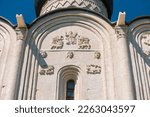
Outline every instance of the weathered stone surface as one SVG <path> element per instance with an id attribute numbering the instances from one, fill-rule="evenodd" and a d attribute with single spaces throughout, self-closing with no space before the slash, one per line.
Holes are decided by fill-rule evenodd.
<path id="1" fill-rule="evenodd" d="M 7 21 L 0 17 L 0 99 L 23 99 L 34 100 L 36 99 L 65 100 L 68 93 L 68 81 L 73 81 L 75 85 L 73 87 L 74 99 L 79 100 L 83 99 L 86 100 L 119 99 L 143 99 L 150 99 L 150 22 L 150 18 L 140 18 L 128 24 L 125 23 L 125 15 L 123 14 L 118 18 L 118 22 L 115 25 L 110 23 L 107 19 L 101 16 L 87 10 L 77 9 L 71 9 L 67 10 L 63 10 L 55 12 L 52 14 L 46 15 L 37 19 L 33 24 L 27 27 L 25 24 L 21 15 L 17 16 L 18 25 L 14 27 Z M 54 8 L 65 7 L 69 6 L 82 7 L 85 5 L 87 9 L 91 9 L 94 11 L 103 9 L 102 12 L 106 10 L 105 8 L 99 6 L 95 1 L 90 7 L 91 0 L 69 0 L 71 1 L 63 0 L 57 1 L 53 0 L 46 3 L 46 1 L 41 13 L 44 13 L 47 8 L 54 5 Z M 51 2 L 56 2 L 56 4 L 51 4 Z"/>
<path id="2" fill-rule="evenodd" d="M 82 8 L 92 11 L 96 12 L 104 16 L 108 17 L 107 10 L 104 4 L 101 0 L 100 1 L 94 0 L 47 0 L 43 6 L 41 11 L 40 15 L 47 14 L 45 13 L 58 9 L 67 8 L 71 7 L 70 8 L 72 7 L 73 8 Z"/>
<path id="3" fill-rule="evenodd" d="M 149 92 L 150 84 L 150 53 L 149 55 L 150 48 L 150 44 L 149 46 L 150 40 L 150 19 L 148 18 L 144 18 L 146 19 L 141 19 L 136 21 L 129 25 L 129 29 L 128 38 L 130 50 L 130 54 L 132 62 L 132 64 L 133 76 L 135 85 L 136 93 L 136 99 L 141 100 L 149 100 L 150 98 L 150 90 Z"/>

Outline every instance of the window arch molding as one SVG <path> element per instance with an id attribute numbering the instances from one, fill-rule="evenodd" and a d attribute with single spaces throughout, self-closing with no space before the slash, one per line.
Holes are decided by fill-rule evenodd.
<path id="1" fill-rule="evenodd" d="M 75 94 L 79 94 L 77 93 L 79 90 L 79 84 L 81 83 L 78 83 L 78 80 L 80 76 L 80 68 L 76 66 L 71 65 L 67 65 L 69 66 L 66 66 L 60 69 L 57 76 L 57 81 L 56 90 L 57 88 L 56 94 L 57 92 L 56 97 L 56 99 L 60 100 L 64 100 L 66 99 L 67 87 L 67 82 L 71 80 L 73 80 L 75 84 L 74 91 L 74 99 L 76 99 L 79 97 Z"/>

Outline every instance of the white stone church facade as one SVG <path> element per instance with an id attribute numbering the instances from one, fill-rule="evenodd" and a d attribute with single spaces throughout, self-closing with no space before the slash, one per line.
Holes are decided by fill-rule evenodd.
<path id="1" fill-rule="evenodd" d="M 150 99 L 150 16 L 142 17 L 136 19 L 127 24 L 125 21 L 125 13 L 120 13 L 117 22 L 113 23 L 110 20 L 112 13 L 113 0 L 35 0 L 37 18 L 31 25 L 25 25 L 22 15 L 17 15 L 17 26 L 13 26 L 10 22 L 0 16 L 0 99 L 31 100 L 39 100 L 43 99 L 54 100 L 112 100 L 116 99 L 123 100 L 121 99 L 134 100 L 146 100 Z"/>

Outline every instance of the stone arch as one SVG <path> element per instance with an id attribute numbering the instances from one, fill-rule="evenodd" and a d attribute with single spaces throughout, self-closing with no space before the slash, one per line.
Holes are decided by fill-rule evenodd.
<path id="1" fill-rule="evenodd" d="M 16 88 L 18 87 L 17 80 L 16 66 L 17 62 L 16 63 L 17 58 L 15 57 L 16 55 L 16 50 L 15 52 L 16 47 L 17 47 L 15 42 L 16 42 L 17 37 L 16 36 L 15 30 L 13 28 L 12 24 L 8 21 L 0 17 L 0 50 L 0 87 L 1 99 L 16 99 L 16 93 L 17 95 Z"/>
<path id="2" fill-rule="evenodd" d="M 80 69 L 78 67 L 71 65 L 67 65 L 69 66 L 66 66 L 60 69 L 58 73 L 57 83 L 56 87 L 57 91 L 57 95 L 56 99 L 63 100 L 67 99 L 66 98 L 66 87 L 67 81 L 72 80 L 75 82 L 75 93 L 74 91 L 75 95 L 75 99 L 79 98 L 77 96 L 80 94 L 77 94 L 79 89 L 80 84 L 76 84 L 79 83 L 78 81 L 80 78 L 81 73 L 80 75 Z"/>
<path id="3" fill-rule="evenodd" d="M 21 79 L 21 85 L 20 92 L 23 92 L 23 94 L 19 94 L 19 99 L 36 99 L 36 94 L 39 95 L 43 95 L 35 92 L 40 92 L 40 90 L 36 89 L 39 81 L 43 79 L 39 77 L 44 77 L 39 75 L 39 70 L 42 69 L 43 65 L 41 64 L 47 64 L 44 66 L 48 66 L 46 61 L 44 60 L 48 59 L 51 61 L 54 60 L 53 55 L 48 55 L 49 58 L 51 56 L 51 60 L 48 58 L 45 58 L 41 57 L 40 53 L 41 51 L 45 51 L 48 53 L 56 53 L 61 51 L 61 49 L 59 50 L 50 50 L 50 45 L 52 38 L 51 34 L 61 28 L 65 30 L 66 27 L 70 25 L 80 27 L 84 30 L 88 31 L 94 35 L 94 38 L 90 37 L 93 42 L 97 40 L 97 46 L 96 47 L 92 46 L 92 50 L 85 49 L 85 52 L 92 52 L 91 57 L 95 58 L 94 57 L 94 52 L 98 50 L 102 50 L 103 52 L 101 55 L 103 61 L 102 65 L 103 69 L 102 73 L 103 79 L 101 79 L 103 83 L 104 88 L 103 93 L 101 95 L 97 93 L 102 99 L 110 99 L 114 98 L 114 91 L 112 91 L 112 88 L 105 88 L 110 84 L 111 87 L 114 87 L 113 72 L 114 71 L 109 69 L 113 69 L 112 57 L 110 49 L 111 47 L 112 49 L 111 44 L 115 36 L 113 36 L 115 32 L 110 23 L 104 18 L 103 18 L 96 14 L 90 13 L 85 10 L 79 10 L 75 9 L 77 10 L 69 10 L 71 11 L 64 10 L 64 15 L 60 12 L 55 12 L 50 15 L 46 15 L 38 19 L 31 25 L 27 38 L 27 44 L 26 46 L 24 60 L 22 73 L 25 73 L 26 75 L 22 74 Z M 75 63 L 77 63 L 72 65 L 81 65 L 82 68 L 84 68 L 86 74 L 86 65 L 82 65 L 78 62 L 70 62 L 75 59 L 67 59 L 67 61 L 65 57 L 61 57 L 65 55 L 66 54 L 56 54 L 61 56 L 57 57 L 59 62 L 64 60 L 69 62 L 63 63 L 63 62 L 58 65 L 58 62 L 48 63 L 50 64 L 54 64 L 58 67 L 55 68 L 55 73 L 57 73 L 59 68 L 60 68 L 69 64 Z M 52 78 L 48 79 L 54 81 L 50 81 L 56 84 L 56 80 Z M 78 52 L 78 49 L 74 48 L 72 52 Z M 62 50 L 65 51 L 67 50 L 72 51 L 72 50 L 67 48 L 67 47 Z M 55 94 L 53 94 L 51 98 L 51 99 L 55 99 Z M 51 87 L 51 90 L 57 90 L 54 87 Z M 81 30 L 81 33 L 80 32 L 79 28 L 77 31 L 83 35 Z M 47 46 L 42 46 L 43 43 L 47 44 Z M 100 64 L 96 58 L 95 61 Z M 83 99 L 87 96 L 84 94 Z M 57 77 L 54 73 L 53 77 Z M 98 73 L 94 76 L 98 77 Z M 44 47 L 49 47 L 48 49 Z M 58 31 L 57 33 L 54 34 L 58 34 Z M 90 77 L 91 75 L 87 76 Z M 44 90 L 45 92 L 45 89 L 41 89 Z M 85 35 L 89 33 L 84 34 Z M 83 63 L 85 62 L 84 60 Z M 51 96 L 47 97 L 48 98 Z M 43 96 L 42 99 L 44 98 Z"/>
<path id="4" fill-rule="evenodd" d="M 128 39 L 129 43 L 130 55 L 132 63 L 134 81 L 135 85 L 136 95 L 136 99 L 141 100 L 146 99 L 150 99 L 150 90 L 149 92 L 150 84 L 149 85 L 150 78 L 149 80 L 150 76 L 149 74 L 150 68 L 150 45 L 149 47 L 150 41 L 150 22 L 149 18 L 143 18 L 145 17 L 134 20 L 130 23 L 128 31 Z"/>

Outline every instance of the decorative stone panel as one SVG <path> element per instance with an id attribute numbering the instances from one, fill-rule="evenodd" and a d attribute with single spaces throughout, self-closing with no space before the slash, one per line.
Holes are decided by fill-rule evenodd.
<path id="1" fill-rule="evenodd" d="M 84 36 L 79 35 L 77 32 L 68 31 L 70 32 L 66 32 L 65 35 L 63 35 L 57 36 L 52 39 L 52 41 L 50 45 L 50 49 L 55 49 L 53 50 L 59 49 L 63 49 L 65 44 L 65 46 L 76 46 L 77 49 L 91 49 L 90 40 L 90 39 Z"/>

